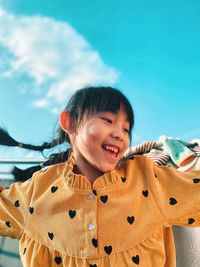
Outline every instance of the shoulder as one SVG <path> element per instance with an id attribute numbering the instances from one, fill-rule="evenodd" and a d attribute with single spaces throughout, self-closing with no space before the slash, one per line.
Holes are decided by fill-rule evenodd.
<path id="1" fill-rule="evenodd" d="M 134 157 L 130 157 L 125 160 L 118 166 L 116 170 L 121 176 L 122 177 L 126 177 L 127 179 L 127 184 L 126 182 L 127 187 L 134 188 L 138 187 L 139 188 L 146 187 L 148 177 L 151 176 L 153 177 L 153 162 L 145 156 L 141 155 L 134 155 Z"/>
<path id="2" fill-rule="evenodd" d="M 119 168 L 140 168 L 149 167 L 153 165 L 155 163 L 151 159 L 144 155 L 134 155 L 132 154 L 128 156 L 127 157 L 122 159 L 119 165 Z"/>
<path id="3" fill-rule="evenodd" d="M 60 178 L 63 172 L 66 163 L 64 162 L 65 163 L 60 163 L 48 166 L 45 167 L 38 171 L 34 173 L 32 177 L 27 181 L 25 182 L 31 182 L 34 186 L 35 189 L 39 188 L 45 191 L 47 187 L 48 188 L 53 184 L 59 181 Z"/>
<path id="4" fill-rule="evenodd" d="M 122 160 L 117 168 L 117 170 L 118 170 L 123 173 L 137 173 L 139 172 L 144 174 L 145 173 L 147 169 L 151 169 L 153 165 L 154 164 L 152 160 L 147 157 L 143 155 L 129 155 L 129 156 L 125 158 Z"/>

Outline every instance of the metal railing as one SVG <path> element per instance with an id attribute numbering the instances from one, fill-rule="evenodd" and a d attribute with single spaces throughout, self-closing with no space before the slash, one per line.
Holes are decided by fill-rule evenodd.
<path id="1" fill-rule="evenodd" d="M 8 165 L 12 164 L 17 165 L 31 165 L 29 166 L 36 164 L 40 164 L 46 161 L 46 159 L 26 159 L 28 158 L 14 159 L 9 158 L 7 159 L 0 159 L 0 167 L 2 164 L 6 165 L 4 164 Z M 5 175 L 10 177 L 10 179 L 9 178 L 5 178 L 6 181 L 6 179 L 10 180 L 13 180 L 11 172 L 8 170 L 1 170 L 0 168 L 0 180 L 1 178 L 2 180 L 1 175 Z"/>
<path id="2" fill-rule="evenodd" d="M 1 163 L 8 164 L 39 164 L 47 160 L 43 159 L 30 159 L 24 158 L 26 159 L 0 159 L 0 165 Z"/>

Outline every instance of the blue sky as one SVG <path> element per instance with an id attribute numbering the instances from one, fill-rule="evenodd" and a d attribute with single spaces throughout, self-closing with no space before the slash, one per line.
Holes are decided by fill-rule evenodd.
<path id="1" fill-rule="evenodd" d="M 200 113 L 200 92 L 199 88 L 200 80 L 200 30 L 200 2 L 196 0 L 184 1 L 177 0 L 171 1 L 100 0 L 76 0 L 70 1 L 56 0 L 0 0 L 0 125 L 5 126 L 16 139 L 26 142 L 37 144 L 51 139 L 54 134 L 59 112 L 64 107 L 69 96 L 76 89 L 89 84 L 107 84 L 115 86 L 123 91 L 132 103 L 135 113 L 136 120 L 133 135 L 133 145 L 149 140 L 157 140 L 161 134 L 176 137 L 189 141 L 200 136 L 200 126 L 198 122 Z M 20 152 L 18 153 L 5 150 L 4 155 L 18 156 Z"/>

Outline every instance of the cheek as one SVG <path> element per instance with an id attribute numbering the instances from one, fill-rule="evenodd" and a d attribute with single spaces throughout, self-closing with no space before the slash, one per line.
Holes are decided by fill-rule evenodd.
<path id="1" fill-rule="evenodd" d="M 94 146 L 97 142 L 98 144 L 98 140 L 100 141 L 101 136 L 101 132 L 99 127 L 95 125 L 88 125 L 77 138 L 77 144 L 80 146 L 78 147 L 83 146 L 82 148 L 86 149 L 90 147 L 91 145 Z"/>
<path id="2" fill-rule="evenodd" d="M 97 123 L 96 125 L 92 124 L 90 125 L 89 123 L 85 130 L 85 138 L 86 138 L 93 141 L 94 140 L 98 140 L 101 136 L 102 129 L 100 129 L 100 127 Z"/>

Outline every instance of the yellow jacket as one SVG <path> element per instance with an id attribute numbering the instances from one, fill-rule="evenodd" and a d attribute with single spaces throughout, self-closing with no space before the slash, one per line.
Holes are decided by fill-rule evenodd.
<path id="1" fill-rule="evenodd" d="M 91 185 L 86 177 L 73 173 L 73 161 L 72 157 L 66 162 L 51 166 L 46 170 L 35 173 L 32 178 L 25 182 L 12 184 L 9 189 L 3 189 L 0 194 L 0 235 L 8 236 L 19 239 L 19 249 L 22 262 L 25 267 L 54 266 L 77 267 L 125 267 L 129 266 L 156 267 L 175 267 L 175 252 L 171 225 L 200 226 L 200 171 L 195 171 L 188 173 L 182 173 L 172 168 L 164 166 L 159 167 L 145 156 L 135 156 L 113 170 L 101 176 Z"/>

